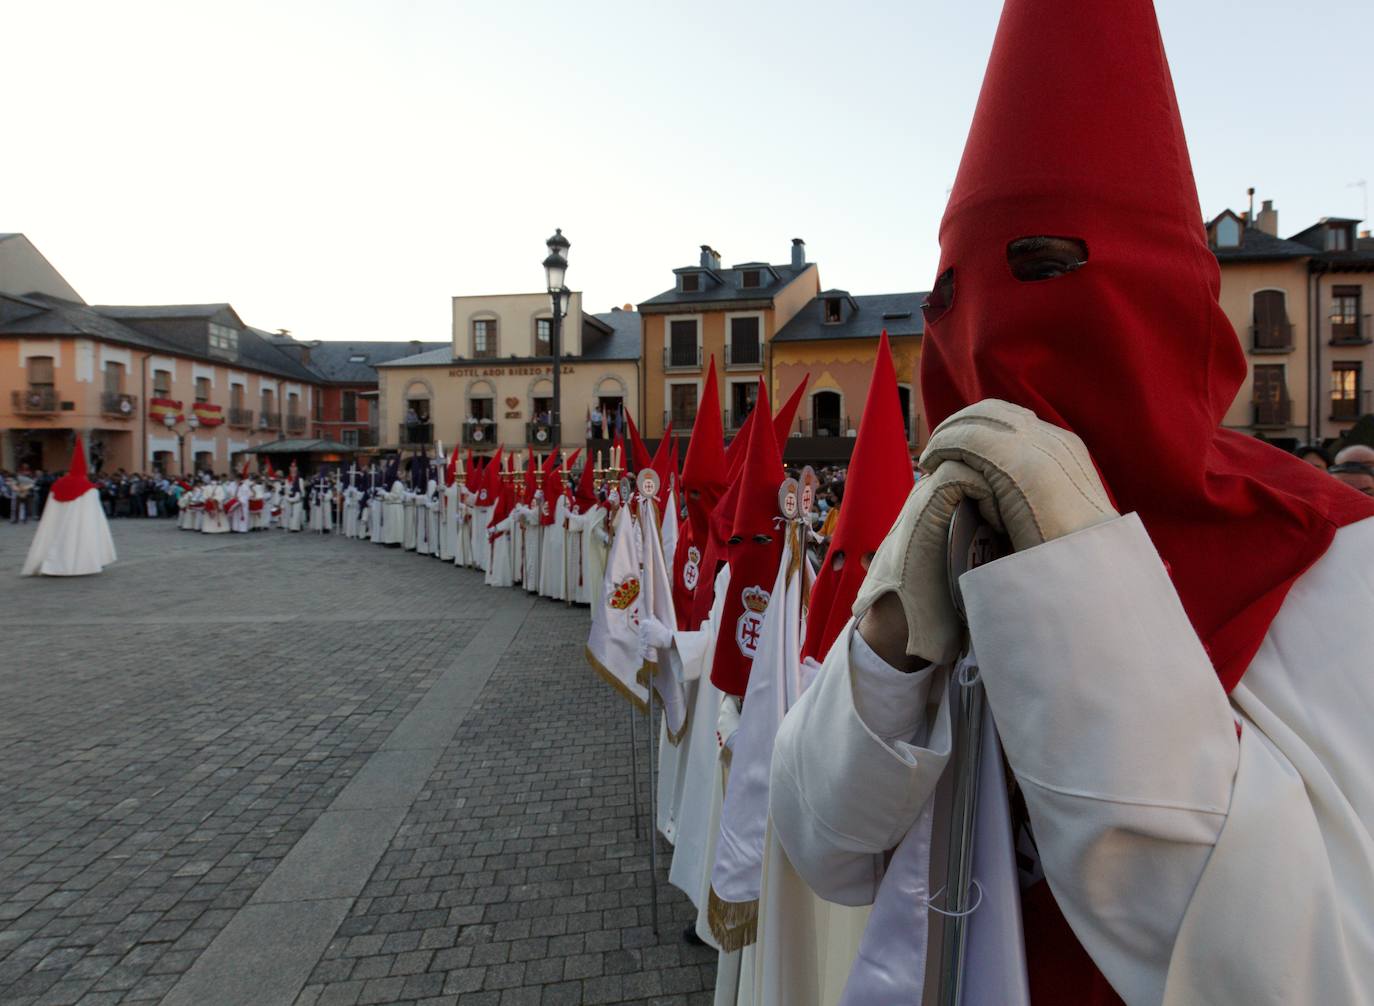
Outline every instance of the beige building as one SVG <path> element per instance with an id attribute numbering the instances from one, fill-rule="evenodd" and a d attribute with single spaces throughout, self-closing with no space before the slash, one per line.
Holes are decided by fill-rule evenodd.
<path id="1" fill-rule="evenodd" d="M 1220 304 L 1234 328 L 1248 359 L 1248 376 L 1223 420 L 1226 427 L 1266 438 L 1287 449 L 1308 442 L 1330 442 L 1342 436 L 1360 416 L 1372 411 L 1369 383 L 1374 361 L 1374 335 L 1366 309 L 1374 295 L 1374 243 L 1367 232 L 1357 232 L 1357 220 L 1327 217 L 1287 239 L 1279 237 L 1278 214 L 1271 201 L 1264 201 L 1259 213 L 1224 211 L 1208 224 L 1208 238 L 1221 266 Z"/>
<path id="2" fill-rule="evenodd" d="M 639 405 L 640 318 L 634 310 L 618 308 L 602 314 L 583 313 L 581 293 L 572 292 L 562 325 L 560 378 L 561 432 L 552 426 L 551 308 L 548 293 L 453 297 L 451 346 L 379 364 L 380 438 L 384 449 L 427 449 L 440 443 L 486 452 L 496 448 L 547 451 L 556 444 L 570 451 L 589 442 L 593 415 L 615 415 L 622 407 L 637 417 Z"/>

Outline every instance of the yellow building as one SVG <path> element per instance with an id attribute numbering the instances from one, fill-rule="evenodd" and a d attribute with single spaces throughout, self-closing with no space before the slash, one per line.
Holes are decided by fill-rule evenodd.
<path id="1" fill-rule="evenodd" d="M 551 304 L 547 293 L 453 297 L 451 344 L 439 349 L 379 364 L 380 441 L 384 450 L 416 450 L 440 443 L 486 452 L 499 447 L 547 452 L 557 446 L 568 450 L 587 445 L 594 416 L 614 416 L 623 408 L 636 415 L 639 407 L 640 319 L 635 310 L 618 308 L 601 314 L 583 313 L 580 293 L 573 292 L 562 324 L 560 382 L 561 431 L 552 426 Z"/>
<path id="2" fill-rule="evenodd" d="M 659 438 L 670 421 L 676 433 L 688 433 L 694 422 L 709 359 L 716 359 L 726 431 L 736 430 L 754 406 L 759 378 L 768 373 L 772 339 L 819 291 L 818 266 L 805 260 L 805 245 L 801 239 L 793 239 L 790 263 L 780 265 L 749 261 L 723 269 L 719 253 L 703 244 L 698 265 L 674 269 L 675 287 L 641 303 L 643 358 L 640 368 L 643 392 L 642 427 L 645 437 Z"/>

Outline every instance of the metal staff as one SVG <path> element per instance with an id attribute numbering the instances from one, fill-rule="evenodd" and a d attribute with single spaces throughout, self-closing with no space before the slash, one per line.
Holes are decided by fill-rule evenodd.
<path id="1" fill-rule="evenodd" d="M 951 808 L 946 877 L 946 899 L 941 966 L 937 1002 L 942 1006 L 958 1006 L 962 996 L 968 929 L 971 887 L 985 698 L 981 679 L 950 681 L 952 709 L 954 787 Z M 954 605 L 961 619 L 967 619 L 958 583 L 960 575 L 1007 552 L 1006 544 L 979 516 L 976 503 L 965 499 L 955 511 L 949 530 L 948 573 Z"/>

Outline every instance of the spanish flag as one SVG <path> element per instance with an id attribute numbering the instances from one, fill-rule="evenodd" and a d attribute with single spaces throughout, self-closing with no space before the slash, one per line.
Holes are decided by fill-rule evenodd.
<path id="1" fill-rule="evenodd" d="M 149 417 L 160 422 L 165 422 L 167 416 L 171 416 L 173 420 L 179 422 L 184 418 L 182 411 L 182 402 L 163 398 L 149 398 Z"/>
<path id="2" fill-rule="evenodd" d="M 198 402 L 193 407 L 194 414 L 202 427 L 212 427 L 220 425 L 224 422 L 222 406 L 208 403 Z"/>

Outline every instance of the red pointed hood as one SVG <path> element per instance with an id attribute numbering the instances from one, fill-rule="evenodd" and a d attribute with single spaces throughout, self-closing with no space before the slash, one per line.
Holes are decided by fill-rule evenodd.
<path id="1" fill-rule="evenodd" d="M 652 466 L 652 459 L 631 417 L 627 411 L 625 415 L 627 427 L 630 435 L 633 456 L 630 460 L 629 469 L 633 474 Z"/>
<path id="2" fill-rule="evenodd" d="M 786 441 L 793 431 L 793 424 L 804 392 L 809 382 L 810 374 L 806 373 L 795 390 L 773 418 L 773 426 L 777 440 L 779 453 L 785 453 Z"/>
<path id="3" fill-rule="evenodd" d="M 711 357 L 707 378 L 690 437 L 683 472 L 683 482 L 689 519 L 696 541 L 704 544 L 708 531 L 709 515 L 727 486 L 727 468 L 715 361 Z"/>
<path id="4" fill-rule="evenodd" d="M 503 448 L 498 447 L 496 451 L 488 460 L 481 476 L 481 484 L 477 491 L 478 497 L 476 503 L 478 507 L 494 506 L 497 502 L 501 492 L 502 481 L 500 476 L 502 460 Z"/>
<path id="5" fill-rule="evenodd" d="M 811 592 L 803 655 L 822 659 L 850 616 L 853 603 L 865 576 L 868 562 L 895 521 L 913 485 L 912 468 L 895 372 L 886 331 L 882 333 L 854 450 L 846 473 L 845 491 L 835 532 Z"/>
<path id="6" fill-rule="evenodd" d="M 527 506 L 531 504 L 540 486 L 540 467 L 536 461 L 535 455 L 532 450 L 528 456 L 523 486 L 521 494 L 521 502 Z"/>
<path id="7" fill-rule="evenodd" d="M 783 535 L 778 507 L 778 491 L 785 475 L 773 425 L 762 421 L 753 424 L 740 472 L 722 503 L 733 502 L 726 545 L 730 574 L 711 672 L 711 683 L 728 694 L 744 696 L 765 608 L 775 581 L 783 547 Z M 761 386 L 755 414 L 769 416 L 766 388 Z M 725 523 L 723 507 L 717 507 L 718 521 Z"/>
<path id="8" fill-rule="evenodd" d="M 1293 457 L 1219 425 L 1248 372 L 1239 341 L 1218 303 L 1219 267 L 1206 239 L 1175 94 L 1151 0 L 1065 0 L 1055 3 L 1007 0 L 969 136 L 941 229 L 941 261 L 922 352 L 922 392 L 932 425 L 982 398 L 1006 399 L 1083 438 L 1119 510 L 1138 513 L 1169 569 L 1181 600 L 1228 691 L 1240 679 L 1293 581 L 1326 550 L 1338 526 L 1374 514 L 1374 502 L 1360 497 Z M 1086 247 L 1086 264 L 1055 278 L 1018 282 L 1008 267 L 1008 246 L 1019 238 L 1042 236 L 1076 239 Z"/>
<path id="9" fill-rule="evenodd" d="M 577 484 L 574 501 L 578 513 L 586 513 L 597 504 L 594 476 L 594 465 L 593 460 L 590 455 L 584 464 Z"/>
<path id="10" fill-rule="evenodd" d="M 674 473 L 671 460 L 673 439 L 671 422 L 670 421 L 649 465 L 658 476 L 660 486 L 656 499 L 658 510 L 661 516 L 673 482 L 672 476 Z"/>
<path id="11" fill-rule="evenodd" d="M 72 502 L 89 490 L 95 488 L 88 478 L 86 458 L 82 437 L 78 434 L 75 439 L 72 455 L 67 473 L 54 482 L 49 491 L 50 497 L 60 502 Z"/>

